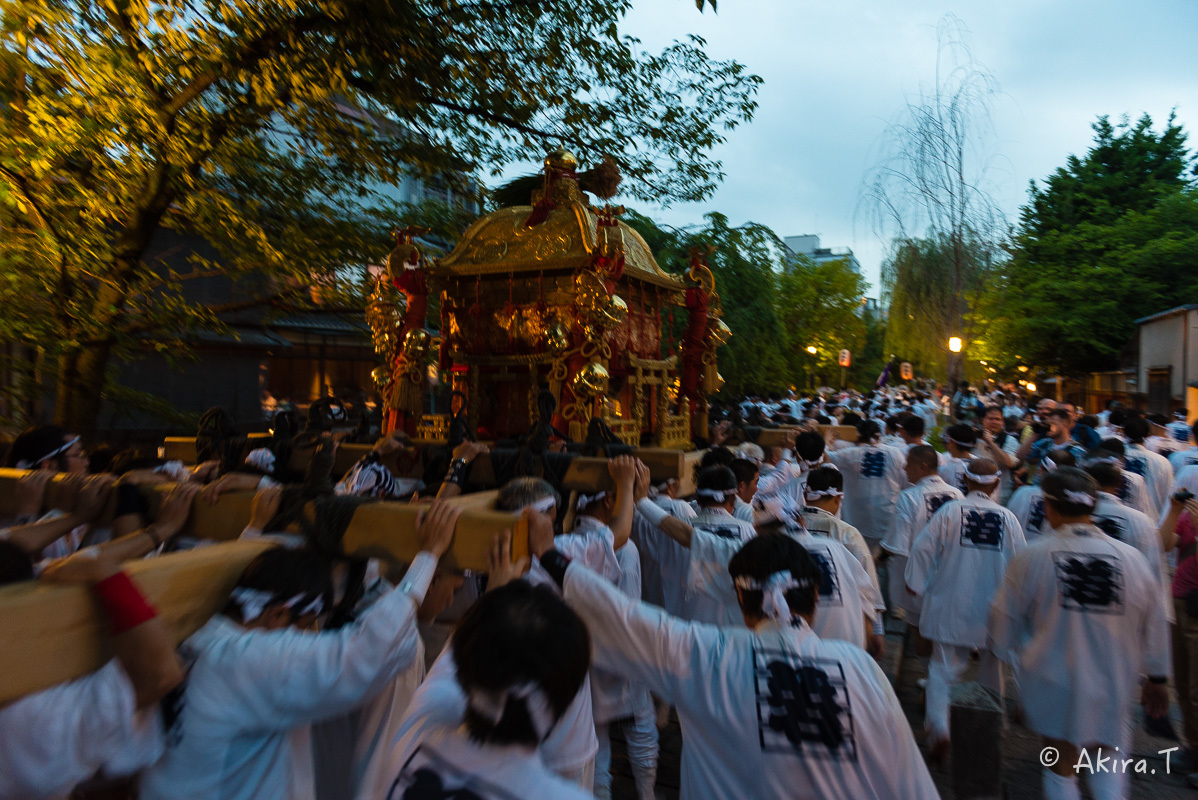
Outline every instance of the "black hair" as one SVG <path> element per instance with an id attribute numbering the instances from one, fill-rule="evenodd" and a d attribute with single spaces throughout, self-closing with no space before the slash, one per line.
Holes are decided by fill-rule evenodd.
<path id="1" fill-rule="evenodd" d="M 528 682 L 538 687 L 551 707 L 555 721 L 561 718 L 580 690 L 590 665 L 591 642 L 586 627 L 576 613 L 549 587 L 518 580 L 485 593 L 463 616 L 451 637 L 457 681 L 468 697 L 472 691 L 499 692 Z M 509 698 L 498 723 L 485 718 L 468 706 L 464 720 L 471 738 L 483 744 L 536 746 L 541 742 L 524 701 Z"/>
<path id="2" fill-rule="evenodd" d="M 728 562 L 728 571 L 733 580 L 744 575 L 762 583 L 777 572 L 788 570 L 796 581 L 806 583 L 806 587 L 790 589 L 784 594 L 792 614 L 805 615 L 814 611 L 821 575 L 819 567 L 809 553 L 796 539 L 784 534 L 764 534 L 750 539 Z M 759 590 L 742 590 L 741 607 L 748 617 L 762 617 L 763 592 Z"/>
<path id="3" fill-rule="evenodd" d="M 1135 444 L 1142 444 L 1151 431 L 1148 422 L 1142 417 L 1137 415 L 1129 417 L 1123 425 L 1123 431 L 1128 440 Z M 1112 412 L 1110 423 L 1115 426 L 1114 413 Z"/>
<path id="4" fill-rule="evenodd" d="M 1051 459 L 1058 467 L 1077 467 L 1077 460 L 1073 452 L 1067 448 L 1060 449 L 1053 449 L 1048 453 L 1046 457 Z"/>
<path id="5" fill-rule="evenodd" d="M 987 405 L 983 410 L 981 414 L 981 418 L 984 419 L 988 415 L 993 412 L 997 412 L 1001 415 L 1003 415 L 1003 408 L 998 405 Z"/>
<path id="6" fill-rule="evenodd" d="M 968 448 L 973 446 L 976 442 L 977 436 L 977 432 L 972 426 L 962 423 L 958 423 L 948 427 L 944 432 L 944 437 L 947 444 L 950 439 L 959 446 Z"/>
<path id="7" fill-rule="evenodd" d="M 826 441 L 820 433 L 813 431 L 803 431 L 796 436 L 795 445 L 796 454 L 805 461 L 816 461 L 822 457 L 826 448 Z"/>
<path id="8" fill-rule="evenodd" d="M 1068 421 L 1072 421 L 1072 414 L 1068 411 L 1063 409 L 1058 406 L 1047 413 L 1047 416 L 1052 417 L 1057 417 Z"/>
<path id="9" fill-rule="evenodd" d="M 910 436 L 922 438 L 926 430 L 926 422 L 922 417 L 912 414 L 903 419 L 899 427 Z"/>
<path id="10" fill-rule="evenodd" d="M 807 477 L 806 487 L 807 491 L 824 491 L 830 489 L 843 490 L 843 476 L 839 469 L 830 465 L 823 465 L 810 471 Z"/>
<path id="11" fill-rule="evenodd" d="M 1105 452 L 1120 458 L 1124 457 L 1126 452 L 1124 442 L 1117 438 L 1113 437 L 1101 440 L 1100 449 Z"/>
<path id="12" fill-rule="evenodd" d="M 1099 428 L 1099 421 L 1097 417 L 1098 416 L 1087 414 L 1077 420 L 1078 424 L 1085 425 L 1091 428 Z"/>
<path id="13" fill-rule="evenodd" d="M 932 447 L 928 445 L 917 445 L 910 448 L 907 453 L 907 461 L 913 463 L 920 464 L 929 469 L 936 470 L 939 464 L 939 456 L 936 450 Z"/>
<path id="14" fill-rule="evenodd" d="M 60 448 L 65 444 L 68 434 L 66 430 L 56 425 L 41 425 L 25 429 L 13 442 L 8 453 L 7 466 L 14 467 L 23 462 L 30 469 L 40 466 L 37 462 L 42 461 L 49 454 Z M 65 460 L 60 452 L 53 462 L 60 472 L 65 469 Z"/>
<path id="15" fill-rule="evenodd" d="M 737 488 L 737 478 L 730 467 L 717 465 L 705 468 L 700 472 L 697 482 L 697 489 L 704 490 L 720 491 L 725 493 L 725 501 L 718 501 L 713 498 L 700 495 L 698 499 L 700 507 L 718 506 L 730 499 Z"/>
<path id="16" fill-rule="evenodd" d="M 34 576 L 34 568 L 32 559 L 26 552 L 11 542 L 0 539 L 0 585 L 32 580 Z"/>
<path id="17" fill-rule="evenodd" d="M 858 439 L 858 443 L 865 444 L 875 441 L 879 436 L 881 431 L 878 423 L 873 420 L 865 420 L 857 424 Z"/>
<path id="18" fill-rule="evenodd" d="M 852 411 L 847 411 L 841 419 L 841 424 L 847 426 L 851 426 L 855 427 L 861 423 L 862 419 L 860 415 Z"/>
<path id="19" fill-rule="evenodd" d="M 729 449 L 722 447 L 712 447 L 705 452 L 700 463 L 700 471 L 713 466 L 729 466 L 736 457 Z"/>
<path id="20" fill-rule="evenodd" d="M 1129 414 L 1123 407 L 1116 407 L 1109 412 L 1108 419 L 1108 424 L 1117 427 L 1123 426 L 1140 415 Z"/>
<path id="21" fill-rule="evenodd" d="M 277 547 L 261 553 L 244 570 L 237 582 L 238 587 L 251 588 L 271 593 L 272 599 L 268 605 L 278 602 L 285 602 L 298 595 L 303 597 L 292 609 L 302 608 L 317 598 L 323 598 L 326 609 L 330 606 L 332 597 L 332 581 L 329 561 L 310 549 L 292 549 Z M 240 622 L 246 622 L 241 604 L 230 598 L 222 613 Z"/>
<path id="22" fill-rule="evenodd" d="M 1085 466 L 1085 472 L 1092 477 L 1100 488 L 1119 488 L 1122 483 L 1122 471 L 1117 465 L 1107 461 L 1097 461 Z"/>
<path id="23" fill-rule="evenodd" d="M 750 483 L 759 472 L 758 466 L 749 459 L 739 458 L 733 461 L 729 466 L 735 477 L 737 484 Z"/>
<path id="24" fill-rule="evenodd" d="M 1044 497 L 1044 502 L 1066 517 L 1076 517 L 1091 514 L 1097 497 L 1098 489 L 1096 480 L 1084 471 L 1075 467 L 1059 467 L 1043 477 L 1040 484 Z M 1083 493 L 1089 496 L 1092 501 L 1088 504 L 1069 500 L 1066 492 Z"/>

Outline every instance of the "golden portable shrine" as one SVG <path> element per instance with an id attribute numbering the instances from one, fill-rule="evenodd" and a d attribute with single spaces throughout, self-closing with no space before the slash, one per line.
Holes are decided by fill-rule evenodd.
<path id="1" fill-rule="evenodd" d="M 643 237 L 617 218 L 623 208 L 592 206 L 578 184 L 576 159 L 561 149 L 546 158 L 540 188 L 532 194 L 532 205 L 503 208 L 475 220 L 449 256 L 425 260 L 413 240 L 423 229 L 405 228 L 388 261 L 389 281 L 380 281 L 367 311 L 377 349 L 389 364 L 374 371 L 388 410 L 385 426 L 416 432 L 421 415 L 427 368 L 435 358 L 442 373 L 452 375 L 454 388 L 466 394 L 469 426 L 483 439 L 501 439 L 527 433 L 538 417 L 537 395 L 546 388 L 558 402 L 552 424 L 576 441 L 584 439 L 589 421 L 598 416 L 627 444 L 689 449 L 693 432 L 706 432 L 706 397 L 723 383 L 716 370 L 716 350 L 729 336 L 705 251 L 692 251 L 690 267 L 682 277 L 661 271 Z M 426 331 L 429 290 L 440 292 L 440 337 Z M 449 423 L 444 417 L 422 423 L 421 434 L 442 439 Z M 686 313 L 685 326 L 678 342 L 669 341 L 675 310 Z M 604 193 L 610 198 L 619 180 L 617 172 Z"/>

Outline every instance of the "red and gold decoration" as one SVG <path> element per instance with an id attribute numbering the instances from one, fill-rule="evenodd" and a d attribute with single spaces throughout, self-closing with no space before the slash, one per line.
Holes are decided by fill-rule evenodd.
<path id="1" fill-rule="evenodd" d="M 450 254 L 422 267 L 418 251 L 400 250 L 411 238 L 402 239 L 388 263 L 393 277 L 409 277 L 413 263 L 421 281 L 400 286 L 407 302 L 399 331 L 391 339 L 376 334 L 376 341 L 403 348 L 394 357 L 389 379 L 398 386 L 387 406 L 418 417 L 417 404 L 405 405 L 404 383 L 432 347 L 432 339 L 408 338 L 411 331 L 424 332 L 424 322 L 411 319 L 414 301 L 422 315 L 427 300 L 424 276 L 442 297 L 440 364 L 470 396 L 469 419 L 482 439 L 496 439 L 526 433 L 536 418 L 536 393 L 547 388 L 558 401 L 554 424 L 580 441 L 592 416 L 601 415 L 616 433 L 635 445 L 647 438 L 656 446 L 690 448 L 691 420 L 706 427 L 706 420 L 690 412 L 701 391 L 716 391 L 715 348 L 729 333 L 719 318 L 720 308 L 710 270 L 693 264 L 685 279 L 660 270 L 642 236 L 619 219 L 623 207 L 593 206 L 578 186 L 576 158 L 562 149 L 546 157 L 542 179 L 529 205 L 504 208 L 477 219 Z M 602 200 L 614 195 L 620 178 L 614 164 L 607 160 L 589 173 L 590 185 Z M 691 321 L 678 356 L 673 342 L 663 340 L 663 324 L 673 320 L 673 308 L 688 308 Z M 683 364 L 681 395 L 692 403 L 676 401 L 668 390 L 679 381 L 678 364 Z M 384 304 L 371 300 L 370 320 L 388 318 Z"/>

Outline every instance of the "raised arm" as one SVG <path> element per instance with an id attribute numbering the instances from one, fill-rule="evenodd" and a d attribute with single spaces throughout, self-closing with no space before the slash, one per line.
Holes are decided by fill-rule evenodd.
<path id="1" fill-rule="evenodd" d="M 465 486 L 471 464 L 478 455 L 489 452 L 489 448 L 485 445 L 471 441 L 464 441 L 453 450 L 450 467 L 437 493 L 437 499 L 447 499 L 461 495 Z"/>
<path id="2" fill-rule="evenodd" d="M 636 482 L 639 461 L 631 456 L 623 455 L 608 460 L 608 469 L 615 485 L 615 499 L 611 517 L 608 525 L 614 536 L 614 547 L 617 551 L 630 539 L 635 501 Z"/>
<path id="3" fill-rule="evenodd" d="M 647 520 L 664 533 L 684 547 L 690 548 L 693 536 L 693 528 L 689 523 L 670 514 L 655 503 L 647 499 L 643 499 L 637 502 L 636 508 Z"/>
<path id="4" fill-rule="evenodd" d="M 70 513 L 53 519 L 15 526 L 0 532 L 0 537 L 19 547 L 35 558 L 46 547 L 78 526 L 92 522 L 101 514 L 107 505 L 114 479 L 97 477 L 87 481 L 79 491 Z"/>

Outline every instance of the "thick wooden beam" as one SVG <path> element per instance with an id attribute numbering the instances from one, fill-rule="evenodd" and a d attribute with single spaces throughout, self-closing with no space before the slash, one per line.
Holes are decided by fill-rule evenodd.
<path id="1" fill-rule="evenodd" d="M 51 585 L 33 581 L 0 587 L 0 619 L 4 619 L 4 634 L 0 639 L 0 706 L 26 695 L 92 673 L 112 657 L 105 623 L 87 587 Z M 272 544 L 260 541 L 228 543 L 127 563 L 125 567 L 168 625 L 176 641 L 180 642 L 200 627 L 227 602 L 228 595 L 246 565 Z"/>
<path id="2" fill-rule="evenodd" d="M 649 448 L 634 450 L 632 455 L 642 460 L 650 470 L 652 481 L 659 482 L 671 478 L 678 479 L 683 486 L 678 495 L 685 496 L 693 493 L 696 467 L 701 461 L 704 451 L 683 451 Z M 614 488 L 607 466 L 608 459 L 603 458 L 579 457 L 572 460 L 563 478 L 563 487 L 568 490 L 591 492 Z"/>

